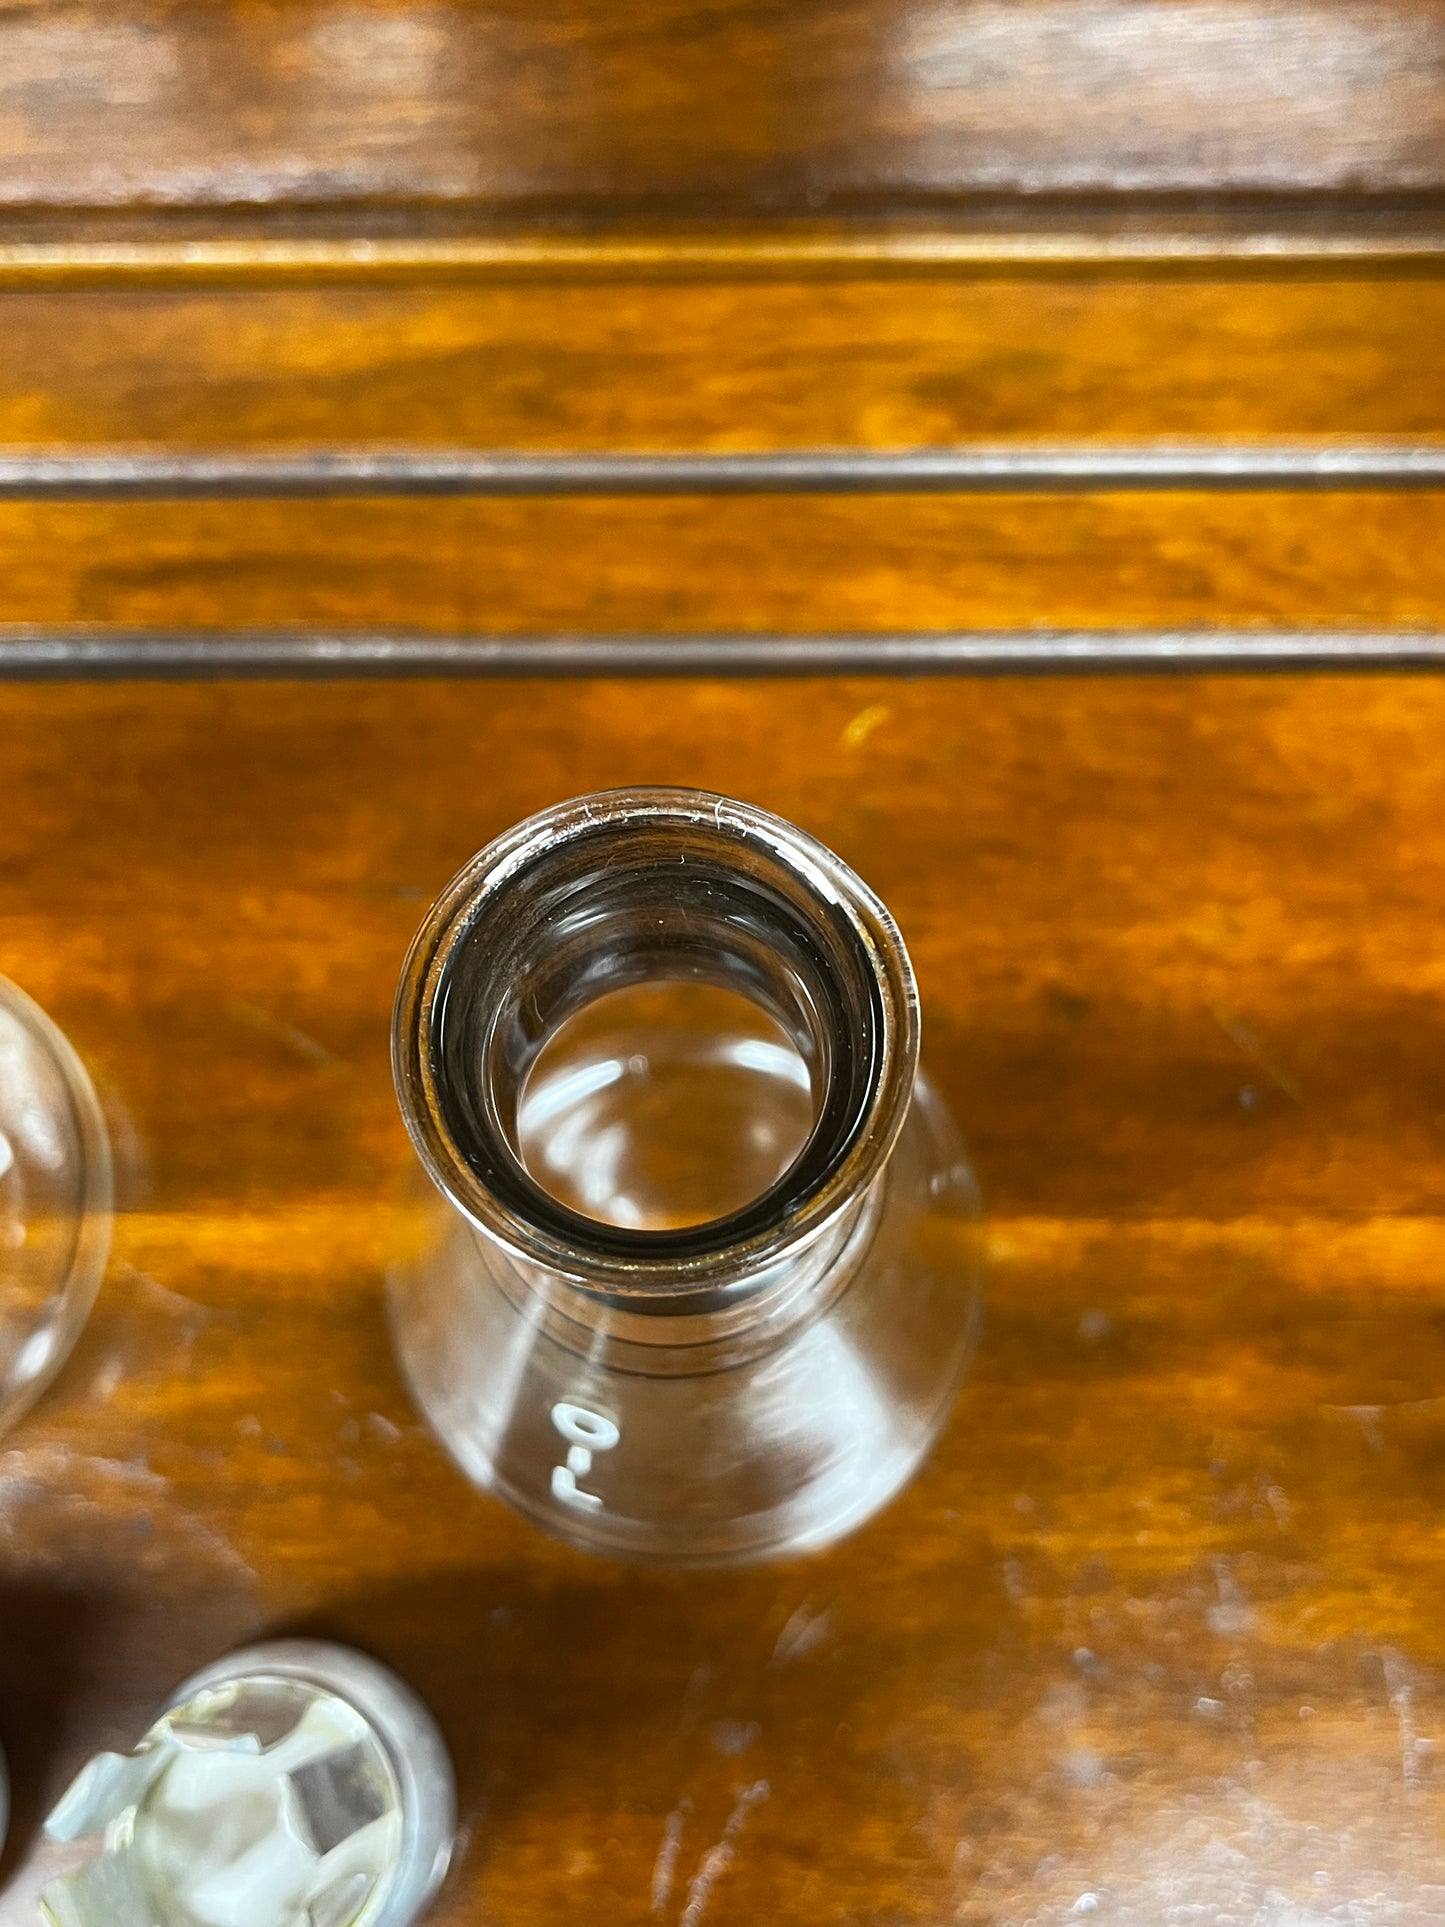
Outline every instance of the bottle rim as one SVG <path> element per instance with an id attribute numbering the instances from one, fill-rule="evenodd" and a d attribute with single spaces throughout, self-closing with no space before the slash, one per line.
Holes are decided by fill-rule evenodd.
<path id="1" fill-rule="evenodd" d="M 893 1149 L 911 1101 L 919 1047 L 918 999 L 913 970 L 898 926 L 874 892 L 828 847 L 772 812 L 712 792 L 638 786 L 580 796 L 531 816 L 486 846 L 457 872 L 430 907 L 410 947 L 399 981 L 392 1026 L 393 1075 L 403 1119 L 423 1166 L 440 1191 L 472 1224 L 524 1260 L 561 1274 L 585 1290 L 640 1308 L 683 1294 L 743 1285 L 816 1237 L 865 1196 Z M 793 1015 L 808 1026 L 819 1072 L 813 1129 L 795 1159 L 765 1191 L 725 1217 L 665 1231 L 614 1226 L 577 1212 L 553 1196 L 525 1169 L 510 1120 L 529 1063 L 562 1019 L 545 1013 L 551 951 L 582 945 L 606 922 L 609 900 L 627 890 L 651 893 L 666 917 L 671 897 L 691 889 L 706 906 L 719 956 L 751 919 L 749 967 L 790 979 Z M 633 981 L 670 974 L 639 955 Z"/>

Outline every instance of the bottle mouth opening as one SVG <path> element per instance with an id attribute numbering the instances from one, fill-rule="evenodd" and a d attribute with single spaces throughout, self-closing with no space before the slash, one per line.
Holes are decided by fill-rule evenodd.
<path id="1" fill-rule="evenodd" d="M 445 1195 L 472 1221 L 522 1255 L 603 1291 L 643 1293 L 716 1278 L 720 1270 L 753 1270 L 820 1229 L 861 1192 L 891 1151 L 911 1096 L 918 1046 L 917 994 L 902 937 L 882 904 L 839 858 L 785 821 L 746 804 L 701 792 L 637 788 L 576 799 L 531 818 L 479 853 L 441 893 L 414 940 L 399 986 L 393 1033 L 394 1070 L 403 1117 L 424 1164 Z M 550 1040 L 588 1008 L 638 985 L 704 985 L 743 996 L 781 1032 L 807 1074 L 812 1121 L 795 1156 L 763 1190 L 719 1217 L 644 1229 L 574 1208 L 528 1170 L 525 1107 L 529 1080 Z"/>
<path id="2" fill-rule="evenodd" d="M 819 1094 L 810 1067 L 779 1020 L 749 995 L 693 978 L 666 977 L 609 990 L 566 1019 L 547 1039 L 528 1072 L 516 1113 L 516 1144 L 527 1172 L 555 1198 L 603 1225 L 648 1231 L 686 1229 L 728 1217 L 762 1195 L 791 1168 L 816 1124 Z"/>

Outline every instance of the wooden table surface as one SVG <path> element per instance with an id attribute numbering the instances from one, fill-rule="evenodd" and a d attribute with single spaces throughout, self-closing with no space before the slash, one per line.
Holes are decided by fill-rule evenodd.
<path id="1" fill-rule="evenodd" d="M 1428 1923 L 1445 1915 L 1445 1588 L 1440 1525 L 1445 1488 L 1445 686 L 1425 678 L 1304 680 L 68 686 L 0 691 L 0 965 L 67 1028 L 102 1088 L 122 1169 L 115 1253 L 92 1321 L 62 1380 L 0 1448 L 0 1730 L 17 1785 L 3 1927 L 33 1922 L 35 1821 L 88 1750 L 131 1739 L 184 1671 L 250 1637 L 303 1628 L 349 1639 L 391 1661 L 433 1704 L 457 1756 L 467 1843 L 438 1922 L 892 1923 Z M 855 863 L 899 915 L 922 979 L 926 1058 L 966 1128 L 988 1202 L 989 1314 L 974 1373 L 937 1456 L 885 1516 L 827 1555 L 727 1576 L 654 1574 L 558 1547 L 464 1484 L 411 1409 L 387 1343 L 383 1277 L 390 1219 L 409 1159 L 387 1076 L 388 1006 L 403 949 L 428 897 L 486 838 L 533 808 L 590 787 L 655 779 L 716 786 L 790 815 Z"/>
<path id="2" fill-rule="evenodd" d="M 631 0 L 606 8 L 585 0 L 33 0 L 0 8 L 0 209 L 460 206 L 510 212 L 655 210 L 805 212 L 819 208 L 944 207 L 972 195 L 1119 193 L 1437 197 L 1445 183 L 1445 15 L 1438 0 L 1230 0 L 1228 7 L 1087 0 L 1014 7 L 983 0 Z"/>
<path id="3" fill-rule="evenodd" d="M 407 285 L 0 289 L 0 450 L 160 449 L 184 458 L 217 449 L 446 448 L 552 453 L 885 450 L 1074 442 L 1087 450 L 1178 439 L 1197 447 L 1405 438 L 1433 448 L 1445 429 L 1445 277 L 1375 264 L 1262 281 L 1226 265 L 1182 278 L 1153 270 L 886 276 L 785 270 L 764 283 L 732 279 L 721 268 L 674 286 L 645 278 Z M 7 624 L 184 630 L 347 628 L 524 636 L 656 635 L 1264 625 L 1441 627 L 1445 622 L 1445 491 L 1120 492 L 1103 484 L 1063 493 L 518 498 L 84 501 L 0 499 L 0 665 Z"/>
<path id="4" fill-rule="evenodd" d="M 0 1447 L 0 1734 L 16 1783 L 0 1927 L 34 1927 L 38 1820 L 88 1752 L 132 1741 L 186 1671 L 258 1635 L 315 1630 L 378 1652 L 432 1702 L 457 1757 L 466 1839 L 438 1927 L 822 1927 L 1439 1927 L 1445 1891 L 1445 683 L 1358 675 L 1328 679 L 0 685 L 0 966 L 63 1024 L 101 1087 L 121 1166 L 115 1253 L 91 1323 L 62 1379 Z M 1440 0 L 621 0 L 0 0 L 0 457 L 325 451 L 746 452 L 1359 442 L 1433 451 L 1445 429 L 1445 13 Z M 388 1011 L 404 948 L 430 896 L 483 841 L 531 810 L 591 787 L 696 782 L 781 810 L 853 862 L 897 912 L 920 971 L 928 1061 L 970 1140 L 988 1206 L 989 1314 L 971 1382 L 935 1458 L 885 1516 L 827 1555 L 743 1574 L 661 1576 L 572 1554 L 467 1487 L 411 1409 L 387 1340 L 385 1256 L 411 1160 L 389 1087 Z M 521 638 L 1273 627 L 1442 631 L 1445 490 L 1116 490 L 1100 477 L 1070 492 L 628 498 L 48 500 L 15 486 L 0 504 L 0 657 L 26 633 L 408 632 Z"/>

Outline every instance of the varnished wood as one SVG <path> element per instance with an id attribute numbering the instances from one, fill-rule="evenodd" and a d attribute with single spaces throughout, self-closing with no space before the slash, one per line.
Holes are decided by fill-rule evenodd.
<path id="1" fill-rule="evenodd" d="M 1018 445 L 1069 434 L 1081 444 L 1193 436 L 1207 453 L 1227 437 L 1439 437 L 1445 418 L 1439 359 L 1443 284 L 1330 279 L 1290 283 L 1005 280 L 636 287 L 11 294 L 0 298 L 0 432 L 19 450 L 142 445 L 186 459 L 223 444 L 265 452 L 345 436 L 405 455 L 420 445 L 581 452 Z M 1146 501 L 1104 492 L 1084 499 L 663 501 L 8 504 L 0 507 L 6 622 L 233 629 L 282 624 L 509 634 L 682 634 L 1222 625 L 1438 626 L 1440 496 L 1307 498 L 1281 491 L 1246 503 L 1177 494 Z"/>
<path id="2" fill-rule="evenodd" d="M 1215 624 L 1438 624 L 1445 613 L 1445 496 L 1426 494 L 1156 495 L 689 499 L 0 504 L 0 571 L 9 621 L 111 623 L 132 627 L 343 625 L 489 633 L 728 633 Z"/>
<path id="3" fill-rule="evenodd" d="M 314 1626 L 378 1650 L 432 1699 L 457 1753 L 470 1846 L 437 1918 L 446 1927 L 583 1917 L 602 1923 L 1057 1921 L 1157 1922 L 1187 1906 L 1202 1920 L 1357 1912 L 1421 1927 L 1439 1918 L 1445 1598 L 1435 1537 L 1441 1502 L 1441 895 L 1445 685 L 1430 680 L 1249 681 L 70 688 L 0 693 L 0 958 L 83 1050 L 109 1106 L 123 1175 L 116 1255 L 90 1328 L 61 1382 L 0 1453 L 0 1727 L 18 1789 L 12 1869 L 26 1858 L 36 1814 L 89 1747 L 129 1736 L 187 1667 L 254 1633 Z M 933 1464 L 882 1520 L 827 1556 L 749 1575 L 659 1577 L 566 1553 L 467 1488 L 413 1416 L 390 1355 L 381 1288 L 394 1199 L 409 1163 L 386 1071 L 389 995 L 423 902 L 488 835 L 564 793 L 639 779 L 713 784 L 781 810 L 840 849 L 898 913 L 921 975 L 926 1058 L 966 1127 L 989 1205 L 990 1315 L 970 1388 Z M 3 1927 L 32 1922 L 23 1875 L 0 1902 Z"/>
<path id="4" fill-rule="evenodd" d="M 740 283 L 464 288 L 0 293 L 0 442 L 26 447 L 146 444 L 175 449 L 351 442 L 572 452 L 943 446 L 995 439 L 1442 435 L 1445 431 L 1445 279 L 1353 280 L 1330 275 L 1286 284 L 1021 279 Z"/>
<path id="5" fill-rule="evenodd" d="M 185 1670 L 256 1634 L 317 1629 L 379 1651 L 432 1701 L 457 1755 L 468 1847 L 438 1922 L 943 1925 L 1379 1918 L 1432 1927 L 1442 1914 L 1441 1327 L 1441 683 L 1389 677 L 1302 681 L 455 683 L 0 688 L 0 963 L 65 1025 L 103 1088 L 123 1178 L 116 1254 L 91 1327 L 54 1393 L 0 1449 L 0 1729 L 17 1792 L 2 1927 L 34 1920 L 35 1822 L 85 1752 L 133 1737 Z M 571 5 L 78 3 L 0 8 L 0 440 L 10 447 L 301 448 L 327 441 L 543 450 L 881 448 L 1003 439 L 1441 435 L 1442 16 L 1438 4 L 1116 5 Z M 382 1275 L 408 1165 L 385 1064 L 391 987 L 424 901 L 481 841 L 528 811 L 585 787 L 638 780 L 708 783 L 776 807 L 838 847 L 898 912 L 921 973 L 927 1059 L 967 1129 L 990 1203 L 991 1315 L 971 1387 L 933 1465 L 881 1521 L 822 1559 L 728 1578 L 659 1578 L 566 1554 L 466 1487 L 412 1413 L 387 1342 Z M 0 506 L 0 622 L 212 632 L 257 625 L 536 637 L 1078 628 L 1445 625 L 1440 495 L 947 501 L 30 504 Z"/>
<path id="6" fill-rule="evenodd" d="M 8 155 L 0 195 L 10 207 L 457 204 L 511 212 L 602 213 L 639 209 L 766 214 L 948 205 L 974 194 L 1439 195 L 1445 183 L 1444 17 L 1436 0 L 1236 0 L 1230 7 L 1077 0 L 1070 5 L 823 0 L 779 7 L 754 1 L 634 0 L 624 9 L 518 0 L 304 0 L 256 5 L 240 0 L 72 0 L 0 9 L 0 120 Z"/>

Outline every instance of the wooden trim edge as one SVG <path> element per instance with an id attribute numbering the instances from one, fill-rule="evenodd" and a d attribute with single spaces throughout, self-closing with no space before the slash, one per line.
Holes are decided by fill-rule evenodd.
<path id="1" fill-rule="evenodd" d="M 1426 225 L 1415 232 L 1357 229 L 1329 234 L 1276 231 L 1038 232 L 798 234 L 778 233 L 732 237 L 543 235 L 447 237 L 153 238 L 138 240 L 0 239 L 0 288 L 173 284 L 210 286 L 275 282 L 438 282 L 857 278 L 1220 272 L 1272 275 L 1293 272 L 1438 273 L 1445 269 L 1445 230 Z"/>

